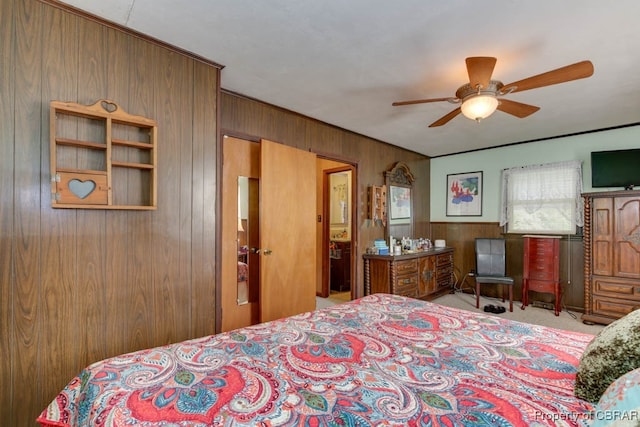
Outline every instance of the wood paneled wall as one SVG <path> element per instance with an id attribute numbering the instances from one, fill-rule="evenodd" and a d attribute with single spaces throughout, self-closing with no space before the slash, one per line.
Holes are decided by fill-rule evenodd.
<path id="1" fill-rule="evenodd" d="M 355 273 L 356 296 L 363 296 L 363 255 L 367 246 L 372 246 L 375 239 L 385 237 L 384 228 L 367 220 L 367 186 L 384 184 L 384 172 L 392 167 L 397 161 L 403 161 L 409 166 L 416 179 L 413 186 L 414 204 L 414 215 L 416 236 L 429 237 L 429 159 L 422 155 L 399 148 L 358 134 L 334 127 L 283 109 L 241 96 L 223 91 L 221 95 L 221 107 L 220 125 L 222 133 L 249 138 L 262 138 L 318 153 L 333 159 L 357 164 L 357 183 L 358 217 L 355 225 L 357 240 L 355 258 L 357 263 Z"/>
<path id="2" fill-rule="evenodd" d="M 448 246 L 454 247 L 454 271 L 459 281 L 463 280 L 465 275 L 471 270 L 475 268 L 475 255 L 474 242 L 477 237 L 497 238 L 502 237 L 506 239 L 507 260 L 507 273 L 515 279 L 514 300 L 521 301 L 524 247 L 522 237 L 518 235 L 503 234 L 502 229 L 498 223 L 446 222 L 433 222 L 431 226 L 431 233 L 435 239 L 445 239 Z M 568 239 L 565 235 L 560 242 L 560 275 L 563 294 L 563 307 L 572 311 L 584 312 L 584 275 L 583 271 L 584 259 L 583 243 L 581 238 L 573 236 Z M 529 301 L 553 302 L 553 295 L 531 292 Z M 488 287 L 481 293 L 490 296 L 498 296 L 500 289 Z M 465 288 L 475 285 L 472 279 L 466 279 Z"/>
<path id="3" fill-rule="evenodd" d="M 34 426 L 36 417 L 63 386 L 87 364 L 112 355 L 213 333 L 215 304 L 215 242 L 217 109 L 220 67 L 37 0 L 0 0 L 0 40 L 3 57 L 0 66 L 0 418 L 6 426 Z M 129 113 L 151 117 L 158 121 L 158 211 L 112 211 L 51 208 L 49 161 L 49 100 L 59 100 L 91 104 L 105 98 L 116 102 Z"/>

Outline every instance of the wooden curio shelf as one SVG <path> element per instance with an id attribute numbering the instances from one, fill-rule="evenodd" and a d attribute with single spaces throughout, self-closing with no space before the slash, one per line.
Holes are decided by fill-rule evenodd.
<path id="1" fill-rule="evenodd" d="M 50 109 L 51 187 L 53 208 L 111 209 L 152 210 L 157 209 L 157 123 L 151 119 L 126 113 L 119 105 L 109 100 L 99 100 L 95 104 L 87 106 L 71 102 L 51 101 Z"/>
<path id="2" fill-rule="evenodd" d="M 380 221 L 382 225 L 386 225 L 387 209 L 386 204 L 387 198 L 386 191 L 386 185 L 380 186 L 373 185 L 369 187 L 369 196 L 368 217 L 375 222 Z"/>

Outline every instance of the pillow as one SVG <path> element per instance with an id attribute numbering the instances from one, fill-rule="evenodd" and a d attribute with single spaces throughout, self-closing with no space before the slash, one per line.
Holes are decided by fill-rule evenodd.
<path id="1" fill-rule="evenodd" d="M 605 327 L 588 345 L 580 360 L 576 377 L 574 394 L 579 398 L 596 403 L 610 384 L 626 373 L 640 367 L 640 310 L 635 310 Z"/>
<path id="2" fill-rule="evenodd" d="M 640 368 L 625 374 L 612 383 L 606 390 L 599 401 L 594 413 L 593 422 L 590 427 L 636 426 L 640 424 Z"/>

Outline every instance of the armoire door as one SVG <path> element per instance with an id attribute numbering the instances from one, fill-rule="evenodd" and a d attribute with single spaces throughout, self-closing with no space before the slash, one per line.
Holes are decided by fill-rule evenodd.
<path id="1" fill-rule="evenodd" d="M 615 226 L 614 267 L 613 274 L 618 277 L 622 277 L 636 280 L 640 279 L 640 198 L 631 196 L 629 197 L 614 197 L 614 210 L 613 210 Z"/>
<path id="2" fill-rule="evenodd" d="M 226 331 L 315 309 L 316 239 L 315 221 L 316 185 L 314 154 L 281 144 L 264 140 L 259 143 L 226 136 L 223 143 L 223 168 L 221 284 L 220 296 L 221 314 L 221 331 Z M 238 178 L 259 181 L 259 226 L 251 227 L 241 232 L 254 234 L 246 239 L 249 251 L 242 259 L 248 259 L 248 269 L 252 273 L 259 269 L 259 283 L 249 282 L 250 298 L 240 298 L 239 263 L 240 253 L 238 249 L 241 221 Z M 256 275 L 248 274 L 252 281 Z M 255 231 L 260 230 L 256 240 Z"/>

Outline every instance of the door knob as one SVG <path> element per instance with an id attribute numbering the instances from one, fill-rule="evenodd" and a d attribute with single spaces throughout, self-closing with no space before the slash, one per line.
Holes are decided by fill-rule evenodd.
<path id="1" fill-rule="evenodd" d="M 251 253 L 258 254 L 260 253 L 260 249 L 258 248 L 252 247 L 250 250 Z"/>
<path id="2" fill-rule="evenodd" d="M 272 252 L 272 250 L 268 249 L 266 249 L 263 251 L 265 255 L 270 255 Z"/>

